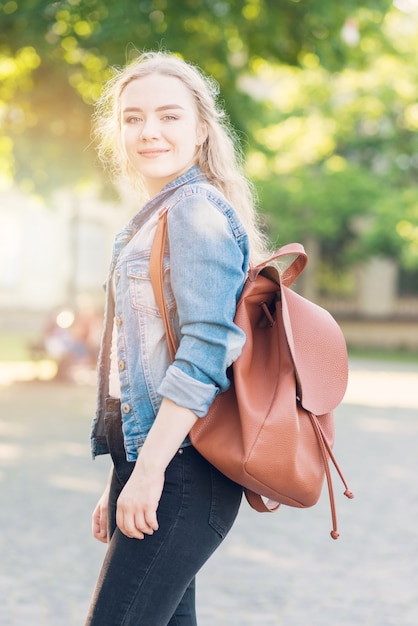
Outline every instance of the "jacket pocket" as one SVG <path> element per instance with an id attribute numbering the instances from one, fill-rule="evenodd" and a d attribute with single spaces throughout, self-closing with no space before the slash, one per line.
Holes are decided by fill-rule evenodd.
<path id="1" fill-rule="evenodd" d="M 152 316 L 160 317 L 160 313 L 155 298 L 150 278 L 149 266 L 150 262 L 150 250 L 148 252 L 127 260 L 127 272 L 129 287 L 130 301 L 132 308 Z M 175 308 L 175 301 L 170 282 L 170 271 L 168 259 L 165 259 L 163 267 L 164 275 L 164 286 L 167 305 L 169 312 Z"/>

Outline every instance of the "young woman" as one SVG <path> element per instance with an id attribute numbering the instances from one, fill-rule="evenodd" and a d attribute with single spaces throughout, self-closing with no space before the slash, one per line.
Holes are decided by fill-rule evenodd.
<path id="1" fill-rule="evenodd" d="M 227 368 L 239 355 L 246 337 L 234 324 L 235 309 L 250 262 L 258 262 L 264 254 L 264 240 L 257 227 L 250 185 L 242 174 L 234 137 L 216 103 L 216 86 L 197 69 L 173 55 L 158 52 L 145 54 L 116 74 L 106 87 L 97 108 L 96 125 L 101 159 L 118 175 L 129 179 L 145 201 L 141 209 L 116 237 L 108 280 L 104 327 L 100 356 L 97 411 L 92 430 L 92 455 L 110 453 L 113 463 L 107 486 L 93 513 L 93 537 L 109 544 L 86 622 L 87 626 L 195 626 L 195 575 L 227 534 L 236 518 L 243 490 L 211 466 L 192 446 L 187 434 L 198 418 L 203 420 L 215 396 L 228 388 Z M 168 210 L 168 246 L 164 261 L 164 287 L 171 321 L 177 335 L 178 347 L 174 362 L 170 362 L 163 323 L 151 287 L 149 270 L 150 252 L 161 208 Z"/>

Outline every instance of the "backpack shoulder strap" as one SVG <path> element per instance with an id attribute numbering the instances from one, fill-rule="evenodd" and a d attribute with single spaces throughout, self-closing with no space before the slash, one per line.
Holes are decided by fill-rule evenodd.
<path id="1" fill-rule="evenodd" d="M 170 207 L 165 207 L 160 212 L 150 256 L 150 278 L 158 308 L 164 324 L 168 348 L 171 360 L 174 361 L 175 355 L 177 348 L 177 342 L 171 325 L 169 321 L 164 290 L 163 271 L 164 252 L 167 238 L 167 214 Z"/>

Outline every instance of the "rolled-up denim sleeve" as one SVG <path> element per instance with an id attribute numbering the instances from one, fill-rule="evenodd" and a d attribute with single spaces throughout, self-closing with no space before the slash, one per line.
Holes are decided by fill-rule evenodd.
<path id="1" fill-rule="evenodd" d="M 218 392 L 218 388 L 213 384 L 204 383 L 184 373 L 177 364 L 172 364 L 168 369 L 166 375 L 159 388 L 159 394 L 170 399 L 180 406 L 188 408 L 194 412 L 197 417 L 204 417 Z"/>
<path id="2" fill-rule="evenodd" d="M 171 208 L 168 217 L 168 234 L 170 250 L 170 277 L 172 290 L 176 301 L 180 333 L 178 349 L 174 361 L 169 367 L 158 390 L 161 395 L 172 400 L 177 404 L 189 408 L 199 417 L 204 417 L 217 394 L 228 389 L 227 369 L 240 354 L 245 340 L 245 333 L 234 324 L 236 305 L 244 283 L 247 269 L 247 259 L 242 247 L 248 247 L 246 234 L 242 229 L 235 233 L 230 222 L 221 209 L 204 196 L 191 195 Z"/>

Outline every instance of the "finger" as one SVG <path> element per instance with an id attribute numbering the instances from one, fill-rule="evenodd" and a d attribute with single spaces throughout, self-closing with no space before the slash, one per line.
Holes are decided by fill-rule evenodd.
<path id="1" fill-rule="evenodd" d="M 159 527 L 156 510 L 153 509 L 149 509 L 145 514 L 145 522 L 147 526 L 152 532 L 157 531 Z"/>
<path id="2" fill-rule="evenodd" d="M 94 538 L 103 543 L 108 543 L 107 532 L 106 535 L 103 535 L 100 533 L 94 533 Z"/>
<path id="3" fill-rule="evenodd" d="M 136 527 L 134 517 L 133 515 L 123 511 L 124 510 L 117 508 L 116 521 L 118 527 L 122 533 L 131 538 L 143 539 L 144 535 L 142 531 Z"/>
<path id="4" fill-rule="evenodd" d="M 101 512 L 100 519 L 100 528 L 99 533 L 100 537 L 103 542 L 107 543 L 108 539 L 108 513 L 107 509 L 103 509 Z"/>
<path id="5" fill-rule="evenodd" d="M 107 543 L 107 530 L 102 528 L 99 521 L 97 520 L 93 520 L 92 529 L 92 533 L 94 538 L 104 543 Z"/>
<path id="6" fill-rule="evenodd" d="M 135 527 L 143 533 L 149 535 L 153 535 L 154 531 L 158 529 L 158 525 L 155 511 L 152 509 L 148 509 L 145 513 L 141 512 L 137 512 L 134 517 Z"/>
<path id="7" fill-rule="evenodd" d="M 95 538 L 100 529 L 99 518 L 98 511 L 96 507 L 92 515 L 92 533 Z"/>
<path id="8" fill-rule="evenodd" d="M 104 543 L 108 543 L 108 539 L 107 528 L 101 526 L 98 533 L 97 534 L 96 538 L 100 541 Z"/>

